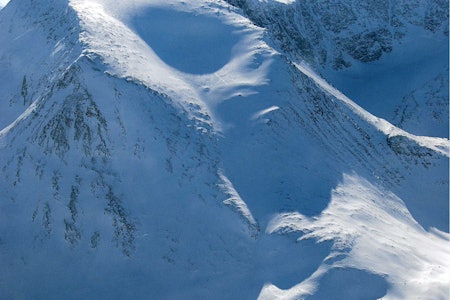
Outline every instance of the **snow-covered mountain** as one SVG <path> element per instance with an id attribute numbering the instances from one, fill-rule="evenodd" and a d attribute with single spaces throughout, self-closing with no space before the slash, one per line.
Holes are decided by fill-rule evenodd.
<path id="1" fill-rule="evenodd" d="M 274 41 L 273 45 L 293 60 L 308 62 L 330 82 L 370 112 L 389 121 L 414 134 L 444 137 L 448 138 L 448 79 L 448 61 L 449 53 L 448 32 L 449 6 L 448 1 L 433 0 L 383 1 L 326 0 L 314 1 L 287 1 L 269 1 L 249 0 L 229 0 L 228 2 L 242 8 L 243 12 L 255 23 L 267 29 L 267 33 Z M 414 121 L 427 117 L 427 125 L 418 124 Z M 435 81 L 441 81 L 441 86 L 437 87 Z M 439 112 L 430 107 L 439 107 Z M 412 93 L 419 97 L 412 99 Z"/>
<path id="2" fill-rule="evenodd" d="M 389 22 L 367 18 L 386 6 L 357 5 L 350 1 L 264 1 L 86 0 L 12 0 L 0 12 L 0 295 L 6 299 L 357 299 L 447 299 L 449 288 L 450 267 L 448 167 L 449 142 L 441 126 L 421 119 L 430 116 L 448 124 L 448 74 L 434 65 L 411 87 L 391 85 L 400 99 L 392 99 L 392 123 L 412 132 L 407 132 L 362 108 L 339 90 L 338 78 L 349 88 L 356 85 L 344 74 L 379 69 L 402 52 L 402 39 L 408 38 L 409 26 L 421 27 L 438 46 L 449 37 L 445 21 L 445 2 L 390 3 Z M 387 24 L 399 26 L 376 56 L 379 36 L 368 33 Z M 344 45 L 350 29 L 376 45 L 364 47 L 359 39 Z M 325 51 L 328 57 L 344 56 L 344 69 L 334 70 L 336 59 L 322 60 L 319 54 Z M 425 58 L 419 46 L 410 51 L 408 58 Z M 316 27 L 326 28 L 315 42 Z M 355 44 L 361 45 L 357 55 L 350 51 Z"/>

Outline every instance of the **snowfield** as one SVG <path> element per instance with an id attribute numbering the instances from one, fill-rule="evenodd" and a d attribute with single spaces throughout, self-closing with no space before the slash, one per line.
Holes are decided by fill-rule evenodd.
<path id="1" fill-rule="evenodd" d="M 317 218 L 309 218 L 297 213 L 287 213 L 281 214 L 274 218 L 266 229 L 268 233 L 290 233 L 295 232 L 304 233 L 299 239 L 306 239 L 313 238 L 322 241 L 331 240 L 335 241 L 333 251 L 320 267 L 306 280 L 288 291 L 281 293 L 281 298 L 300 298 L 306 294 L 314 294 L 317 283 L 331 267 L 340 268 L 353 268 L 359 270 L 368 270 L 372 273 L 386 278 L 390 288 L 385 298 L 400 299 L 412 299 L 420 295 L 425 295 L 430 299 L 444 299 L 448 294 L 449 262 L 448 241 L 448 234 L 433 230 L 427 232 L 412 218 L 401 199 L 392 194 L 374 186 L 369 182 L 357 176 L 346 174 L 342 183 L 332 192 L 331 203 Z M 274 298 L 269 293 L 268 299 Z M 268 286 L 268 290 L 274 287 Z M 266 294 L 263 289 L 262 295 Z"/>
<path id="2" fill-rule="evenodd" d="M 3 0 L 1 1 L 0 2 L 0 9 L 2 9 L 5 5 L 6 7 L 6 4 L 10 1 L 8 0 Z"/>
<path id="3" fill-rule="evenodd" d="M 449 141 L 445 133 L 427 137 L 423 132 L 443 132 L 434 120 L 420 127 L 417 118 L 436 114 L 440 101 L 411 111 L 410 101 L 427 102 L 430 94 L 448 100 L 442 81 L 430 82 L 431 74 L 439 71 L 434 61 L 426 76 L 412 75 L 417 85 L 405 78 L 380 82 L 380 87 L 395 91 L 390 96 L 407 118 L 401 118 L 402 129 L 367 109 L 364 100 L 355 102 L 338 89 L 345 85 L 351 93 L 359 81 L 337 76 L 346 73 L 318 66 L 282 48 L 271 28 L 260 28 L 250 21 L 248 7 L 293 7 L 298 1 L 240 1 L 241 9 L 224 1 L 94 0 L 61 0 L 54 3 L 39 3 L 33 0 L 13 0 L 0 11 L 0 270 L 0 298 L 9 299 L 431 299 L 449 299 L 450 279 L 449 188 Z M 417 46 L 407 57 L 426 57 Z M 398 42 L 390 53 L 395 57 L 404 51 Z M 415 88 L 403 101 L 396 96 Z M 380 66 L 392 59 L 381 57 Z M 447 37 L 436 37 L 439 46 Z M 403 80 L 411 86 L 396 86 Z"/>

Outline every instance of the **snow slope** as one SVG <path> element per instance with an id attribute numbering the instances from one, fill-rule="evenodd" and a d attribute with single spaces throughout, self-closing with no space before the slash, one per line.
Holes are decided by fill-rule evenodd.
<path id="1" fill-rule="evenodd" d="M 8 0 L 4 0 L 0 1 L 0 9 L 1 9 L 6 6 L 6 4 L 10 1 Z"/>
<path id="2" fill-rule="evenodd" d="M 390 299 L 446 299 L 449 287 L 448 168 L 449 143 L 447 139 L 413 135 L 366 111 L 325 81 L 307 64 L 289 60 L 290 56 L 271 47 L 273 40 L 236 9 L 223 1 L 77 0 L 42 3 L 31 0 L 13 0 L 0 13 L 0 176 L 0 294 L 3 298 L 70 299 L 181 299 L 329 299 L 336 296 L 343 299 L 379 298 Z"/>
<path id="3" fill-rule="evenodd" d="M 229 0 L 228 2 L 241 8 L 250 19 L 261 26 L 267 28 L 267 34 L 271 37 L 273 46 L 283 51 L 293 62 L 307 61 L 333 85 L 371 113 L 383 118 L 414 134 L 437 136 L 448 138 L 448 86 L 444 85 L 437 91 L 431 87 L 434 80 L 440 77 L 448 78 L 449 45 L 448 36 L 448 1 L 433 0 L 419 1 L 366 1 L 342 0 L 298 1 L 283 5 L 277 1 L 241 0 Z M 427 125 L 418 124 L 414 120 L 425 118 Z M 413 93 L 417 96 L 411 102 L 411 97 Z M 400 121 L 406 118 L 412 121 Z"/>

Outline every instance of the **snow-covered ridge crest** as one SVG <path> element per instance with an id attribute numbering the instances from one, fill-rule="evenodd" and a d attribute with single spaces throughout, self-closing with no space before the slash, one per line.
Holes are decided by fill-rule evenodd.
<path id="1" fill-rule="evenodd" d="M 421 1 L 363 1 L 345 0 L 297 1 L 289 5 L 280 4 L 276 1 L 242 0 L 227 0 L 241 9 L 250 19 L 260 26 L 266 28 L 271 40 L 270 44 L 295 62 L 307 61 L 315 70 L 347 96 L 373 114 L 386 120 L 410 133 L 421 136 L 432 136 L 448 138 L 448 121 L 449 117 L 448 100 L 448 29 L 449 7 L 448 1 L 433 0 Z"/>
<path id="2" fill-rule="evenodd" d="M 83 54 L 94 59 L 98 58 L 106 68 L 105 72 L 116 77 L 139 83 L 168 96 L 174 99 L 181 99 L 173 103 L 186 107 L 189 107 L 186 103 L 199 105 L 197 92 L 174 70 L 167 66 L 141 38 L 119 19 L 112 15 L 111 10 L 107 10 L 106 5 L 115 6 L 116 4 L 111 2 L 75 0 L 69 3 L 79 15 L 82 31 L 79 37 L 84 49 Z M 134 12 L 138 9 L 131 1 L 126 7 L 134 8 L 129 11 L 120 3 L 116 6 L 121 8 L 120 12 Z M 203 122 L 209 122 L 203 118 Z"/>
<path id="3" fill-rule="evenodd" d="M 7 3 L 11 0 L 4 0 L 0 1 L 0 9 L 2 9 L 5 5 L 6 7 Z"/>
<path id="4" fill-rule="evenodd" d="M 240 47 L 241 51 L 235 53 L 235 57 L 222 68 L 213 74 L 209 75 L 197 75 L 185 74 L 170 66 L 159 57 L 147 42 L 140 37 L 130 26 L 133 19 L 146 9 L 155 9 L 162 8 L 172 10 L 185 10 L 196 11 L 201 14 L 210 15 L 215 12 L 221 15 L 222 21 L 237 24 L 245 24 L 249 29 L 251 25 L 226 13 L 225 6 L 207 1 L 208 6 L 204 7 L 205 1 L 194 1 L 188 5 L 180 5 L 177 1 L 167 2 L 142 0 L 116 4 L 110 1 L 93 1 L 75 0 L 70 3 L 79 14 L 84 30 L 81 34 L 81 40 L 86 46 L 85 54 L 94 53 L 102 58 L 109 67 L 107 71 L 117 76 L 129 78 L 142 83 L 155 90 L 168 95 L 190 111 L 193 103 L 202 114 L 212 117 L 216 130 L 223 130 L 224 126 L 216 116 L 215 109 L 218 103 L 229 97 L 226 91 L 231 89 L 234 94 L 248 94 L 247 88 L 241 92 L 235 92 L 238 85 L 257 86 L 266 83 L 264 67 L 265 69 L 268 61 L 255 71 L 248 71 L 243 68 L 253 57 L 244 55 L 255 41 L 262 38 L 260 33 L 245 42 L 245 48 Z M 296 67 L 307 76 L 311 78 L 323 89 L 352 109 L 355 113 L 390 137 L 401 136 L 412 140 L 422 146 L 449 157 L 449 140 L 440 138 L 417 137 L 398 128 L 383 119 L 373 116 L 329 84 L 304 63 L 296 64 Z M 207 118 L 200 118 L 205 122 L 212 124 Z M 268 47 L 260 43 L 256 47 Z M 171 86 L 177 86 L 177 90 L 172 90 Z M 197 111 L 192 114 L 199 116 Z"/>
<path id="5" fill-rule="evenodd" d="M 305 63 L 294 63 L 295 66 L 304 74 L 316 82 L 318 86 L 340 101 L 351 109 L 356 114 L 382 132 L 387 136 L 390 137 L 402 136 L 414 141 L 421 146 L 430 149 L 448 157 L 450 157 L 450 141 L 445 138 L 440 138 L 421 136 L 416 136 L 405 131 L 395 126 L 383 119 L 372 115 L 331 85 L 318 75 Z"/>
<path id="6" fill-rule="evenodd" d="M 246 95 L 253 93 L 250 87 L 263 85 L 267 83 L 266 75 L 270 61 L 270 56 L 276 53 L 262 41 L 262 30 L 254 26 L 247 20 L 231 11 L 229 5 L 223 2 L 206 1 L 194 1 L 181 4 L 177 1 L 149 1 L 141 0 L 128 2 L 71 0 L 71 5 L 78 13 L 83 30 L 80 39 L 85 46 L 84 55 L 98 55 L 107 66 L 106 72 L 118 77 L 126 78 L 143 84 L 174 99 L 176 103 L 188 111 L 192 111 L 195 118 L 203 114 L 208 115 L 213 119 L 216 130 L 221 131 L 224 126 L 215 115 L 214 110 L 218 103 L 237 94 Z M 159 28 L 165 31 L 178 32 L 177 36 L 181 39 L 184 31 L 189 36 L 189 27 L 197 25 L 182 23 L 179 28 L 169 22 L 173 20 L 175 24 L 184 18 L 193 23 L 211 22 L 215 30 L 226 31 L 227 36 L 219 36 L 221 40 L 205 46 L 215 49 L 198 49 L 199 53 L 188 52 L 184 55 L 206 56 L 222 48 L 229 48 L 230 58 L 220 58 L 218 53 L 215 59 L 224 59 L 223 65 L 209 74 L 192 74 L 169 64 L 172 59 L 165 61 L 161 55 L 167 54 L 180 55 L 167 50 L 163 53 L 156 53 L 154 47 L 158 48 L 158 38 L 149 39 L 145 36 L 152 26 L 160 26 L 150 21 L 154 18 L 160 19 L 159 14 L 168 19 L 164 24 L 170 28 Z M 259 60 L 262 56 L 262 62 L 255 68 L 255 60 Z M 137 26 L 146 26 L 141 35 Z M 143 24 L 134 24 L 138 17 Z M 211 123 L 208 119 L 202 118 L 204 122 Z M 195 43 L 185 39 L 186 44 Z M 182 42 L 176 42 L 182 47 Z M 230 40 L 229 35 L 234 35 Z M 178 48 L 171 51 L 177 52 Z"/>

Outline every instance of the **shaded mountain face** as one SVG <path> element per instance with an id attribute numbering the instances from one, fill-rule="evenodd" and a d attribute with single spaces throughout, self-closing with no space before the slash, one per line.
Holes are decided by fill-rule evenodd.
<path id="1" fill-rule="evenodd" d="M 311 47 L 311 54 L 286 42 L 301 31 L 275 31 L 289 22 L 290 11 L 315 12 L 326 20 L 324 7 L 303 8 L 308 3 L 236 2 L 246 13 L 222 1 L 107 1 L 13 1 L 0 11 L 0 265 L 0 294 L 7 299 L 23 298 L 178 299 L 220 298 L 227 299 L 328 299 L 339 294 L 341 298 L 445 299 L 449 287 L 448 186 L 448 139 L 413 135 L 364 110 L 317 74 L 324 67 L 315 60 L 321 45 Z M 429 32 L 442 34 L 440 4 L 426 5 L 428 17 L 437 22 L 422 23 L 422 3 L 403 14 L 399 23 L 420 25 Z M 446 77 L 408 94 L 405 104 L 426 95 L 442 94 Z M 398 126 L 419 126 L 408 105 L 397 108 Z M 354 28 L 363 28 L 364 11 L 379 11 L 365 6 L 345 13 Z M 438 105 L 423 114 L 445 117 Z M 328 33 L 346 37 L 330 24 L 341 24 L 330 19 Z M 334 40 L 324 36 L 323 44 Z M 315 45 L 308 35 L 304 40 Z"/>
<path id="2" fill-rule="evenodd" d="M 314 66 L 331 83 L 367 110 L 414 134 L 443 137 L 448 138 L 448 59 L 449 55 L 448 40 L 448 1 L 356 1 L 349 0 L 335 1 L 292 1 L 287 5 L 282 1 L 230 0 L 228 2 L 242 9 L 243 13 L 258 25 L 267 29 L 267 33 L 273 41 L 272 45 L 294 61 L 305 61 Z M 419 119 L 426 119 L 426 125 L 417 123 Z"/>
<path id="3" fill-rule="evenodd" d="M 280 1 L 237 0 L 236 0 L 227 0 L 230 4 L 240 7 L 247 16 L 258 25 L 268 29 L 268 33 L 276 40 L 279 47 L 282 51 L 298 59 L 304 60 L 316 65 L 328 65 L 335 69 L 350 68 L 354 62 L 372 62 L 391 52 L 396 45 L 403 42 L 413 28 L 420 28 L 427 32 L 442 35 L 448 35 L 448 2 L 439 0 L 425 1 L 358 1 L 348 0 L 330 1 L 326 0 L 314 1 L 291 1 L 288 5 Z"/>

